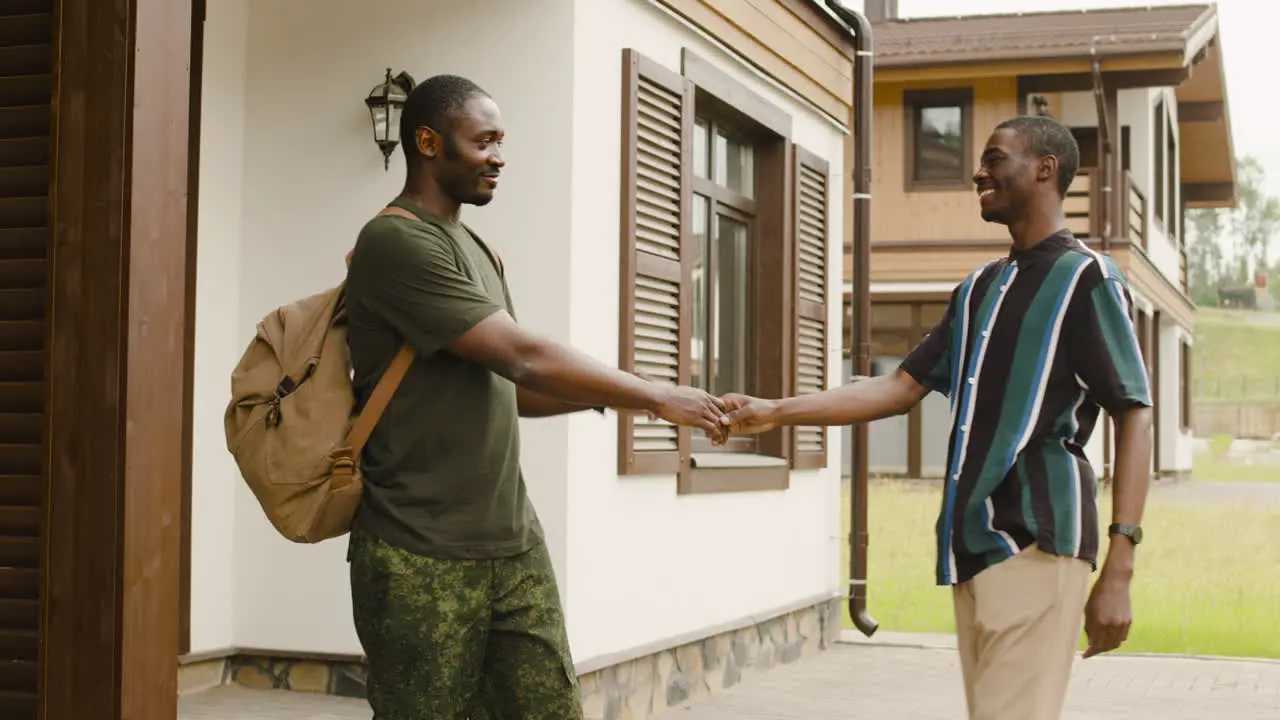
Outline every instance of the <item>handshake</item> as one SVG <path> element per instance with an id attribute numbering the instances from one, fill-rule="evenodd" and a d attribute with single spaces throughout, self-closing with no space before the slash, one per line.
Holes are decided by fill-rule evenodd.
<path id="1" fill-rule="evenodd" d="M 686 386 L 662 386 L 656 406 L 649 413 L 650 417 L 658 417 L 675 424 L 704 430 L 715 445 L 722 445 L 734 434 L 755 434 L 769 431 L 777 426 L 776 410 L 778 402 L 735 393 L 717 397 L 702 390 Z"/>

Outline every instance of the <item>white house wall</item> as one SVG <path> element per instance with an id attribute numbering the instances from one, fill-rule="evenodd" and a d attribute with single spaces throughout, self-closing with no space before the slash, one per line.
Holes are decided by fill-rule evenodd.
<path id="1" fill-rule="evenodd" d="M 198 271 L 192 584 L 192 652 L 236 647 L 323 653 L 360 653 L 351 618 L 345 538 L 310 546 L 294 545 L 275 535 L 227 455 L 221 422 L 232 369 L 261 318 L 277 306 L 341 282 L 344 258 L 362 224 L 400 191 L 405 167 L 398 149 L 386 173 L 363 100 L 389 66 L 421 80 L 443 71 L 468 76 L 490 92 L 500 105 L 509 131 L 504 150 L 508 165 L 496 200 L 488 208 L 464 208 L 464 217 L 503 256 L 521 323 L 562 340 L 569 337 L 570 170 L 573 37 L 571 0 L 512 3 L 495 0 L 275 0 L 268 2 L 222 0 L 209 4 L 206 37 Z M 568 423 L 561 419 L 524 423 L 522 463 L 559 573 L 565 572 Z"/>
<path id="2" fill-rule="evenodd" d="M 839 521 L 839 432 L 831 432 L 828 469 L 794 473 L 789 491 L 677 497 L 674 476 L 617 477 L 617 420 L 582 415 L 570 422 L 568 586 L 568 623 L 575 658 L 581 662 L 756 615 L 787 604 L 837 591 L 841 537 Z M 618 258 L 622 50 L 628 46 L 679 73 L 682 49 L 687 46 L 792 115 L 795 141 L 831 161 L 830 197 L 842 198 L 842 134 L 833 127 L 648 0 L 575 0 L 573 184 L 570 324 L 573 343 L 610 363 L 617 362 L 619 301 Z M 829 327 L 840 328 L 841 209 L 837 206 L 831 214 Z M 836 379 L 840 365 L 839 332 L 831 332 L 829 347 L 831 378 Z"/>
<path id="3" fill-rule="evenodd" d="M 1170 322 L 1162 322 L 1159 335 L 1161 366 L 1161 385 L 1158 392 L 1157 410 L 1160 414 L 1159 426 L 1160 466 L 1161 471 L 1191 471 L 1194 446 L 1194 434 L 1188 429 L 1184 430 L 1181 423 L 1182 399 L 1180 380 L 1182 373 L 1181 343 L 1185 340 L 1192 345 L 1194 337 L 1184 329 Z"/>
<path id="4" fill-rule="evenodd" d="M 1154 132 L 1153 122 L 1156 105 L 1162 98 L 1170 114 L 1175 143 L 1179 143 L 1176 98 L 1172 90 L 1167 88 L 1134 91 L 1128 107 L 1122 101 L 1122 110 L 1127 109 L 1134 115 L 1131 142 L 1146 149 L 1148 161 L 1142 166 L 1133 163 L 1134 168 L 1143 168 L 1142 192 L 1147 199 L 1147 255 L 1158 270 L 1175 284 L 1179 284 L 1179 249 L 1167 230 L 1168 218 L 1179 212 L 1180 204 L 1177 194 L 1180 190 L 1180 182 L 1175 182 L 1175 196 L 1168 199 L 1170 209 L 1164 222 L 1157 218 L 1154 206 L 1155 166 L 1155 148 L 1151 145 Z M 1158 150 L 1165 155 L 1165 166 L 1172 169 L 1175 178 L 1179 177 L 1178 152 L 1170 156 L 1166 147 Z M 1143 133 L 1136 132 L 1139 113 L 1142 120 Z"/>
<path id="5" fill-rule="evenodd" d="M 228 399 L 230 369 L 235 365 L 246 341 L 240 317 L 243 152 L 246 112 L 246 76 L 249 0 L 224 0 L 210 5 L 207 17 L 203 83 L 202 140 L 199 173 L 199 241 L 197 257 L 195 385 L 194 389 L 191 569 L 191 644 L 196 651 L 223 649 L 234 645 L 236 467 L 226 448 L 221 413 Z"/>
<path id="6" fill-rule="evenodd" d="M 1117 91 L 1117 115 L 1120 127 L 1128 126 L 1130 130 L 1129 142 L 1130 172 L 1135 186 L 1148 201 L 1144 235 L 1147 239 L 1147 255 L 1159 271 L 1177 285 L 1179 278 L 1179 250 L 1169 237 L 1151 204 L 1154 200 L 1155 162 L 1153 151 L 1153 122 L 1155 106 L 1162 96 L 1171 110 L 1175 140 L 1178 132 L 1175 95 L 1169 88 L 1140 88 Z M 1071 127 L 1097 127 L 1097 107 L 1091 92 L 1075 92 L 1062 94 L 1061 107 L 1052 111 L 1058 120 Z M 1173 163 L 1176 173 L 1178 166 L 1178 152 L 1165 161 Z M 1176 212 L 1180 205 L 1176 195 L 1171 206 Z"/>

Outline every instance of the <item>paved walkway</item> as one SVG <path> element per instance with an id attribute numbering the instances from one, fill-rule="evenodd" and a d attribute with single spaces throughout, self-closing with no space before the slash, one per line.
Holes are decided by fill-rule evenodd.
<path id="1" fill-rule="evenodd" d="M 773 670 L 744 685 L 661 716 L 665 720 L 953 720 L 963 717 L 963 695 L 956 656 L 946 636 L 885 635 L 879 643 L 855 642 L 841 645 L 823 655 Z M 1280 663 L 1122 655 L 1076 663 L 1065 720 L 1274 720 L 1280 719 Z M 365 701 L 280 692 L 222 688 L 181 700 L 178 720 L 369 720 L 371 713 Z M 908 642 L 918 646 L 889 645 L 884 642 Z"/>
<path id="2" fill-rule="evenodd" d="M 865 720 L 953 720 L 964 717 L 964 697 L 955 650 L 944 647 L 903 647 L 856 643 L 839 646 L 827 654 L 766 673 L 753 683 L 716 695 L 690 708 L 669 712 L 662 720 L 832 720 L 847 718 Z M 1098 657 L 1076 664 L 1064 720 L 1280 720 L 1280 663 L 1141 656 Z"/>

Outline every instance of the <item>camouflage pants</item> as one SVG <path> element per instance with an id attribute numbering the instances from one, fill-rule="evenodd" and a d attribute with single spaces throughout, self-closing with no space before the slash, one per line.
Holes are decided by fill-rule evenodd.
<path id="1" fill-rule="evenodd" d="M 488 560 L 444 560 L 420 556 L 387 544 L 357 529 L 350 537 L 351 580 L 355 626 L 369 662 L 368 696 L 376 720 L 581 720 L 582 714 L 578 685 L 569 650 L 555 577 L 545 544 L 516 557 Z"/>

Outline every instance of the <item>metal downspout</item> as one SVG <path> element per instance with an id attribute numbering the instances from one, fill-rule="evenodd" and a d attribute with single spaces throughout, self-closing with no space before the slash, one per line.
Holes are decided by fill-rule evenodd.
<path id="1" fill-rule="evenodd" d="M 1096 47 L 1091 47 L 1092 60 L 1092 88 L 1097 112 L 1102 166 L 1102 179 L 1100 211 L 1102 216 L 1101 231 L 1102 254 L 1109 254 L 1113 223 L 1113 209 L 1114 177 L 1113 166 L 1115 162 L 1113 141 L 1106 105 L 1100 59 L 1097 55 Z M 1093 38 L 1095 44 L 1098 38 Z"/>
<path id="2" fill-rule="evenodd" d="M 852 333 L 854 346 L 854 375 L 866 377 L 870 372 L 869 360 L 871 303 L 869 291 L 871 170 L 873 81 L 873 49 L 871 27 L 865 16 L 845 7 L 837 0 L 826 0 L 827 7 L 854 33 L 855 56 L 854 65 L 854 168 L 852 172 L 855 223 L 852 232 L 853 274 Z M 868 428 L 864 425 L 852 427 L 849 557 L 849 613 L 855 627 L 866 636 L 874 635 L 879 625 L 867 612 L 868 474 Z"/>

